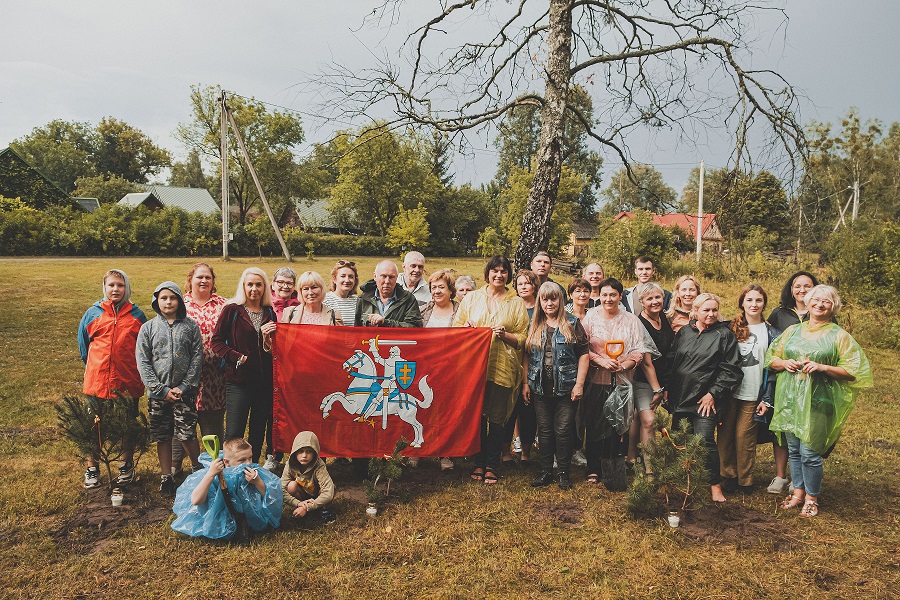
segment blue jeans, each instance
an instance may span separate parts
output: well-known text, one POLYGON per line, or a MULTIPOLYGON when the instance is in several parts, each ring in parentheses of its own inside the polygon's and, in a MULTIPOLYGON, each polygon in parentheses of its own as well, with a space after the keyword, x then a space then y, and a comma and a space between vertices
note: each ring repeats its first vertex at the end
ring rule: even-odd
POLYGON ((573 449, 573 424, 578 403, 572 401, 569 396, 545 396, 533 394, 532 401, 537 418, 539 449, 538 458, 541 471, 546 472, 552 472, 554 454, 556 455, 559 472, 570 472, 571 460, 573 449))
POLYGON ((791 433, 785 431, 785 436, 788 448, 791 479, 795 489, 805 490, 806 494, 816 497, 820 494, 823 475, 823 461, 822 456, 809 449, 801 440, 791 433))
POLYGON ((705 464, 708 473, 709 485, 715 485, 721 484, 720 459, 715 436, 718 423, 718 415, 712 414, 706 418, 698 413, 693 413, 676 413, 673 417, 673 429, 677 430, 682 419, 690 419, 692 434, 702 435, 707 452, 705 464))

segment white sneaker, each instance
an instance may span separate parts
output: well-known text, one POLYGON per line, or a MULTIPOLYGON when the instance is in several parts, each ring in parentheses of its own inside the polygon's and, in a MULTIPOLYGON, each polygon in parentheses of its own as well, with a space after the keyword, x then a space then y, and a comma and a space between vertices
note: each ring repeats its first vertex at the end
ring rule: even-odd
POLYGON ((90 489, 94 488, 99 487, 100 483, 100 471, 98 467, 88 467, 84 475, 84 483, 83 485, 85 489, 90 489))
POLYGON ((579 449, 573 453, 572 460, 572 464, 578 466, 587 466, 587 461, 582 450, 579 449))
POLYGON ((788 479, 775 476, 772 481, 767 488, 767 493, 775 495, 783 495, 787 493, 789 488, 790 482, 788 479))
POLYGON ((522 446, 520 437, 516 437, 513 441, 512 445, 513 453, 521 453, 522 451, 522 446))
POLYGON ((440 459, 440 467, 442 471, 453 470, 455 465, 453 461, 449 458, 444 457, 440 459))
POLYGON ((276 460, 274 455, 267 455, 266 461, 263 466, 263 468, 271 472, 273 472, 277 469, 280 464, 280 462, 276 460))

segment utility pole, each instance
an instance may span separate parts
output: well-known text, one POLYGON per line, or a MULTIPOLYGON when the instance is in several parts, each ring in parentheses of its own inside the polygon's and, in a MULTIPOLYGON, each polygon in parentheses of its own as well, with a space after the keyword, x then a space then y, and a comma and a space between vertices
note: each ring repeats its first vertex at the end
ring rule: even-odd
POLYGON ((697 222, 696 239, 696 261, 699 262, 701 257, 702 249, 702 241, 703 207, 704 185, 705 168, 704 165, 704 161, 701 160, 700 166, 699 177, 698 208, 697 222))
POLYGON ((226 109, 225 113, 231 126, 240 150, 257 189, 259 195, 283 252, 285 257, 288 262, 292 262, 291 256, 284 240, 277 222, 268 202, 254 166, 253 165, 241 135, 230 111, 226 109))
POLYGON ((222 257, 225 261, 229 260, 229 254, 228 247, 230 235, 229 227, 230 211, 228 173, 227 119, 226 114, 227 108, 225 91, 221 90, 218 100, 220 104, 220 149, 221 171, 221 199, 222 221, 222 257))

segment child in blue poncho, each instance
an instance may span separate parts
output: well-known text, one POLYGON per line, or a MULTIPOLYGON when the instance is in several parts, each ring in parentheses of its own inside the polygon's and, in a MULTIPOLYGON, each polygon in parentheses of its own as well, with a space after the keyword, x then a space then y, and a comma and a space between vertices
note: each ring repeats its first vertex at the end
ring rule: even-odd
MULTIPOLYGON (((188 477, 178 489, 173 509, 177 517, 172 524, 173 530, 193 537, 201 536, 213 539, 230 539, 237 532, 237 522, 231 514, 217 479, 220 472, 224 475, 230 497, 236 511, 246 519, 250 531, 259 532, 268 527, 279 527, 283 505, 283 497, 280 478, 252 462, 252 447, 242 438, 227 440, 223 445, 222 458, 210 461, 207 468, 188 477)), ((206 462, 207 454, 201 455, 201 462, 206 462)))

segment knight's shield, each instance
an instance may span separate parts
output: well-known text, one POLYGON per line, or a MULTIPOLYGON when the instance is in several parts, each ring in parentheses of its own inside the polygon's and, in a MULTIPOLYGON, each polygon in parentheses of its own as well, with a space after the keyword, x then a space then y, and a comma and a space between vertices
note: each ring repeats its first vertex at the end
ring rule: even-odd
POLYGON ((397 385, 403 390, 407 390, 412 384, 415 377, 416 369, 416 361, 397 361, 395 364, 395 373, 397 385))

